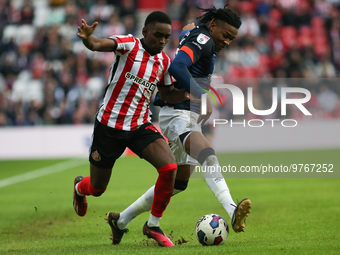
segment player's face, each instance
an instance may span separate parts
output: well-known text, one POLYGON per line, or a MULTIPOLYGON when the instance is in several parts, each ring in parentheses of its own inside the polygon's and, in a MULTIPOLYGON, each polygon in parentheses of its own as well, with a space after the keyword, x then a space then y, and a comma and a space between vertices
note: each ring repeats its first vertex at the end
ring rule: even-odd
POLYGON ((145 27, 144 27, 142 32, 144 37, 144 41, 146 49, 151 55, 154 55, 160 53, 164 48, 169 41, 171 34, 171 26, 172 25, 163 23, 156 22, 154 23, 149 24, 145 27))
POLYGON ((225 46, 230 45, 230 44, 235 37, 236 37, 238 33, 238 29, 232 26, 225 22, 218 20, 217 21, 213 21, 209 27, 211 36, 215 44, 215 50, 218 52, 222 50, 225 46))

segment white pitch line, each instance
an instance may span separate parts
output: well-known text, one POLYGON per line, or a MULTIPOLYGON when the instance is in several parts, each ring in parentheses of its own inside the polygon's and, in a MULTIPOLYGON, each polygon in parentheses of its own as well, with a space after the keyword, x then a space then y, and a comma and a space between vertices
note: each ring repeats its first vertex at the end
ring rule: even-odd
POLYGON ((37 178, 48 175, 66 170, 75 167, 86 164, 88 162, 86 161, 77 159, 73 159, 65 162, 63 162, 50 166, 35 170, 19 175, 7 178, 7 179, 0 180, 0 188, 8 186, 17 183, 37 178))

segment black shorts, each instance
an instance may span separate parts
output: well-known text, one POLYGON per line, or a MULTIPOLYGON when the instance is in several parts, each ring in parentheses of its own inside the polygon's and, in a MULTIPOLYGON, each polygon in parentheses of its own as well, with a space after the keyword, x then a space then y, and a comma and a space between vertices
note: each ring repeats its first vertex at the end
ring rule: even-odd
POLYGON ((96 119, 94 127, 93 138, 92 144, 90 149, 89 160, 94 166, 101 168, 112 168, 115 162, 123 153, 127 147, 141 158, 142 158, 142 151, 150 144, 156 140, 160 138, 164 139, 157 129, 150 123, 146 123, 141 126, 135 131, 126 131, 112 128, 105 125, 101 123, 96 119))

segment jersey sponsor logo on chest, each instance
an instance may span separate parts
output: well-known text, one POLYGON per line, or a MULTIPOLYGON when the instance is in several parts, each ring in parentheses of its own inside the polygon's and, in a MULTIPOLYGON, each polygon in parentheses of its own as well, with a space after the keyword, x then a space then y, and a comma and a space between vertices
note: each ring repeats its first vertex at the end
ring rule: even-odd
POLYGON ((143 86, 147 88, 148 88, 149 91, 153 91, 156 85, 157 84, 151 83, 153 82, 148 82, 148 81, 135 75, 130 73, 131 72, 127 72, 125 75, 125 79, 126 78, 141 86, 143 86))

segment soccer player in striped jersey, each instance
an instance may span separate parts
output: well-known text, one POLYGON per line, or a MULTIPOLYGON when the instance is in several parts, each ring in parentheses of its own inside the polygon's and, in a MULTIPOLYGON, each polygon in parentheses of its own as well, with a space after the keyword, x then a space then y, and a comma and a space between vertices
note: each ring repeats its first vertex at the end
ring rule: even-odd
MULTIPOLYGON (((206 13, 199 18, 202 24, 195 26, 189 24, 180 36, 180 42, 177 54, 170 67, 170 74, 176 79, 175 88, 189 90, 191 95, 191 100, 185 100, 176 104, 165 102, 160 96, 156 96, 155 104, 162 107, 159 114, 159 124, 164 135, 168 138, 169 144, 178 164, 178 169, 175 182, 173 195, 185 190, 187 186, 192 171, 198 162, 206 169, 219 169, 219 163, 211 144, 202 134, 201 126, 210 116, 200 115, 200 104, 193 98, 198 98, 209 89, 206 85, 210 85, 210 78, 214 69, 215 56, 237 36, 241 21, 238 15, 228 8, 213 8, 201 10, 206 13), (200 78, 197 82, 194 78, 200 78)), ((221 173, 211 174, 207 173, 205 176, 206 182, 231 219, 233 229, 236 233, 244 231, 246 218, 250 212, 251 202, 248 198, 243 199, 236 205, 232 198, 227 185, 221 173)), ((137 215, 149 210, 154 194, 154 187, 151 187, 148 191, 121 213, 118 226, 124 229, 137 215)))
MULTIPOLYGON (((92 34, 99 23, 95 22, 91 27, 83 20, 77 34, 82 40, 85 46, 92 51, 114 52, 115 54, 103 102, 96 116, 92 142, 89 155, 90 167, 90 176, 85 177, 79 176, 75 178, 74 183, 73 205, 76 212, 79 216, 84 216, 87 211, 86 195, 99 196, 105 191, 110 179, 113 166, 115 162, 122 154, 127 146, 141 158, 144 158, 156 168, 159 174, 154 190, 154 195, 150 217, 143 227, 143 233, 149 237, 155 239, 160 246, 173 246, 172 242, 158 226, 163 213, 172 195, 177 167, 173 154, 162 136, 150 122, 149 104, 156 86, 160 86, 159 91, 164 101, 176 103, 191 97, 189 93, 175 88, 172 84, 172 79, 168 72, 170 64, 170 58, 162 51, 169 40, 171 33, 171 21, 168 15, 157 10, 148 15, 145 21, 145 25, 142 31, 143 38, 139 39, 131 35, 121 36, 114 36, 100 39, 92 34)), ((109 211, 106 219, 111 227, 113 244, 119 244, 123 235, 128 230, 118 228, 117 223, 120 215, 109 211)))

